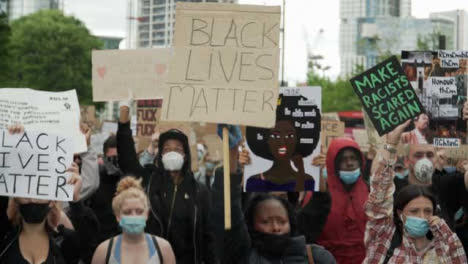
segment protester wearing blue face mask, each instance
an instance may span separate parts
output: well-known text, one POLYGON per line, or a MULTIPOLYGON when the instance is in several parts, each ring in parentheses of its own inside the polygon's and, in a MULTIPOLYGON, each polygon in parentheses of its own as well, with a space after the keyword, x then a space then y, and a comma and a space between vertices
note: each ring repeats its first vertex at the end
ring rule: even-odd
POLYGON ((384 263, 387 254, 391 254, 387 263, 468 263, 460 240, 455 233, 451 231, 446 222, 434 214, 437 208, 436 199, 428 186, 414 185, 409 185, 405 187, 398 193, 394 202, 393 194, 395 190, 394 177, 395 173, 393 167, 396 161, 396 146, 395 142, 399 141, 401 135, 408 123, 400 126, 387 135, 387 144, 380 154, 380 158, 374 161, 375 172, 371 179, 371 192, 365 206, 366 214, 368 218, 365 237, 366 253, 366 258, 363 263, 370 264, 384 263), (394 251, 390 250, 396 232, 402 234, 399 245, 394 251))
POLYGON ((122 234, 107 240, 100 244, 93 257, 92 264, 101 264, 140 263, 156 264, 165 263, 175 263, 175 257, 170 244, 162 238, 148 234, 144 232, 149 211, 149 201, 141 186, 140 181, 132 177, 126 177, 119 182, 116 194, 112 202, 112 206, 118 222, 122 230, 122 234))
POLYGON ((366 217, 364 211, 364 206, 369 190, 362 173, 365 167, 364 157, 361 152, 357 143, 349 138, 337 138, 332 141, 327 151, 326 160, 326 170, 328 187, 332 202, 330 212, 323 230, 317 241, 317 243, 323 246, 333 254, 338 263, 360 264, 365 257, 364 236, 364 231, 366 223, 366 217))

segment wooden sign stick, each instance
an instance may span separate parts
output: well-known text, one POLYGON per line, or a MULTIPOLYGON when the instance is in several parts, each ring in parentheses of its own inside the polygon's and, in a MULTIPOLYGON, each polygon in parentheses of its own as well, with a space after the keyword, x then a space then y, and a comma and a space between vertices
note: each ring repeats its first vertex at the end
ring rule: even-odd
POLYGON ((231 216, 230 183, 230 163, 229 150, 230 152, 229 143, 229 132, 227 128, 228 127, 223 127, 223 136, 224 170, 224 205, 225 225, 225 229, 227 230, 231 229, 231 216))

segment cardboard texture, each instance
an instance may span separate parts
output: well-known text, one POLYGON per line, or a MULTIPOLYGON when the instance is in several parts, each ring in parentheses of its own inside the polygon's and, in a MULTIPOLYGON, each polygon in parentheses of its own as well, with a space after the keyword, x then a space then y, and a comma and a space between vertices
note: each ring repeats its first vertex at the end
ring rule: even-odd
POLYGON ((222 123, 242 125, 253 125, 261 127, 273 127, 275 120, 276 100, 278 96, 279 43, 280 21, 280 7, 205 3, 178 3, 176 9, 176 26, 173 46, 175 54, 170 63, 169 82, 164 96, 163 113, 163 120, 180 121, 222 123))
POLYGON ((135 100, 140 99, 153 99, 162 98, 164 93, 163 91, 167 82, 168 64, 171 58, 171 48, 152 48, 150 49, 124 50, 93 50, 92 55, 92 73, 93 101, 109 101, 128 100, 130 97, 135 100))
POLYGON ((360 99, 374 126, 380 136, 386 134, 407 120, 418 116, 425 111, 401 67, 396 57, 393 56, 361 74, 352 78, 350 81, 356 93, 360 99))
POLYGON ((339 121, 323 120, 321 122, 321 135, 322 149, 321 153, 327 153, 328 148, 330 144, 333 139, 339 137, 343 137, 345 132, 345 126, 344 122, 339 121))

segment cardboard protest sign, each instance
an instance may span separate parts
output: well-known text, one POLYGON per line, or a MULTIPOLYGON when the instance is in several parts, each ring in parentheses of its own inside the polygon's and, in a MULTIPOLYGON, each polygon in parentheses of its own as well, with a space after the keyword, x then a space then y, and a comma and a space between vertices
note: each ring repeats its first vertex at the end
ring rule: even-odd
POLYGON ((247 148, 250 153, 252 163, 244 168, 245 190, 252 192, 286 191, 319 190, 319 168, 312 165, 312 158, 320 154, 321 108, 321 87, 301 87, 299 88, 281 88, 276 113, 276 126, 270 129, 254 127, 247 127, 246 132, 247 148))
POLYGON ((173 121, 191 121, 251 125, 262 127, 273 127, 275 120, 274 116, 278 92, 279 42, 280 20, 280 7, 224 4, 214 3, 184 3, 178 2, 176 8, 176 25, 174 41, 174 56, 171 60, 168 85, 164 96, 163 111, 162 119, 173 121))
POLYGON ((168 72, 167 65, 171 56, 171 48, 153 48, 151 49, 123 50, 93 50, 92 55, 92 75, 93 97, 93 101, 109 101, 126 100, 130 97, 134 99, 162 98, 168 72))
POLYGON ((355 91, 362 103, 377 131, 380 136, 392 131, 393 129, 407 120, 415 117, 424 112, 424 110, 401 67, 396 57, 393 56, 363 73, 351 79, 350 81, 355 91))
POLYGON ((26 131, 42 131, 50 133, 63 134, 68 136, 73 139, 73 152, 78 153, 85 152, 87 148, 85 136, 80 129, 80 109, 76 92, 75 90, 71 90, 63 92, 49 92, 41 91, 25 88, 2 88, 0 91, 0 129, 6 129, 8 125, 19 124, 23 125, 26 131))
POLYGON ((468 51, 450 51, 441 50, 437 51, 402 51, 402 67, 426 111, 426 113, 415 119, 411 124, 410 131, 403 135, 402 139, 403 143, 414 144, 432 144, 437 147, 458 147, 462 144, 466 144, 466 122, 462 118, 462 111, 463 105, 466 100, 468 89, 468 51))
POLYGON ((157 131, 156 126, 158 111, 160 111, 160 107, 162 103, 162 100, 139 100, 137 103, 137 118, 136 133, 137 137, 150 137, 157 131))
POLYGON ((359 146, 362 152, 368 152, 370 148, 369 139, 369 137, 367 131, 364 129, 353 129, 353 131, 352 131, 354 139, 359 146))
POLYGON ((326 153, 330 144, 333 139, 339 137, 343 137, 345 132, 345 126, 344 122, 338 121, 326 120, 322 120, 321 123, 321 135, 322 149, 321 153, 326 153))
POLYGON ((96 110, 94 105, 90 105, 92 106, 80 106, 80 108, 81 122, 82 122, 88 125, 89 128, 93 129, 97 126, 97 122, 98 122, 96 118, 96 110))
POLYGON ((0 129, 0 163, 0 195, 5 196, 32 198, 51 200, 69 201, 73 199, 73 186, 66 183, 71 175, 66 170, 71 165, 73 157, 72 139, 44 132, 31 132, 27 131, 19 134, 10 134, 6 129, 0 129))

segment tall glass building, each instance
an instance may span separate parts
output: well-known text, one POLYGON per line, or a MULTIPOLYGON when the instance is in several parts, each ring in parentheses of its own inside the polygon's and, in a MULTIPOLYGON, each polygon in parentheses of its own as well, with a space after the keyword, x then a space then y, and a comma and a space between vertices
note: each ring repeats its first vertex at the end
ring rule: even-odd
POLYGON ((17 19, 23 16, 28 15, 43 9, 62 9, 62 0, 6 0, 2 0, 5 4, 8 11, 9 19, 12 20, 17 19))
POLYGON ((362 22, 368 19, 384 18, 389 17, 398 18, 411 16, 411 0, 340 0, 340 41, 341 75, 346 76, 352 74, 358 64, 367 67, 367 60, 366 55, 359 51, 360 47, 359 47, 361 26, 362 22))

